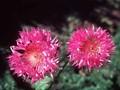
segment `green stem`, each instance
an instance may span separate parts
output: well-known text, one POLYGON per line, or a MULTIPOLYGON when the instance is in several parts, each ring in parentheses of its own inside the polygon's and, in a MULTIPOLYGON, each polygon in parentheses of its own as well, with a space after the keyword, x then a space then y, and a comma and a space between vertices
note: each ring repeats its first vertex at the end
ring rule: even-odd
POLYGON ((67 65, 68 63, 68 61, 66 61, 63 66, 62 68, 55 77, 53 81, 51 83, 47 90, 50 90, 52 87, 55 81, 57 81, 57 80, 67 65))

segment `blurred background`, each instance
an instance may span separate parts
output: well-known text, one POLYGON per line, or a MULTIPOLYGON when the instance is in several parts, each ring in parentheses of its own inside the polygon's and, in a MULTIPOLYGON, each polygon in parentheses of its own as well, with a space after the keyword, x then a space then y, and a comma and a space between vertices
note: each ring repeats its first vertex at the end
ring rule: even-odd
MULTIPOLYGON (((112 62, 108 65, 104 67, 99 70, 95 70, 89 73, 85 71, 82 71, 76 70, 68 64, 64 69, 64 70, 61 74, 56 80, 53 84, 50 90, 120 90, 120 0, 8 0, 4 0, 4 1, 0 3, 1 14, 0 17, 0 23, 1 27, 0 32, 0 90, 34 90, 30 85, 20 78, 19 78, 15 75, 13 75, 11 71, 9 71, 8 63, 6 57, 9 53, 9 46, 14 44, 16 39, 18 38, 18 31, 20 31, 22 26, 40 26, 38 25, 48 26, 52 29, 54 33, 58 35, 64 47, 61 48, 61 67, 63 63, 64 64, 67 59, 65 56, 66 51, 65 50, 65 43, 67 40, 69 36, 77 26, 85 26, 93 24, 97 26, 100 26, 108 30, 108 31, 113 37, 113 39, 116 45, 116 52, 114 56, 112 58, 112 62)), ((34 89, 39 90, 39 88, 35 89, 37 88, 34 89)))

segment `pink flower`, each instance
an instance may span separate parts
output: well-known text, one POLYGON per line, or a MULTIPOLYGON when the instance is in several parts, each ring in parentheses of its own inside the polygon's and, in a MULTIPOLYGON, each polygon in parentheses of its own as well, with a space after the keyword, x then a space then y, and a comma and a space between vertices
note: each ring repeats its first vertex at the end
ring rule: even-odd
POLYGON ((107 62, 111 61, 109 60, 110 56, 115 50, 115 45, 110 34, 101 28, 99 27, 100 28, 95 28, 93 25, 92 27, 84 28, 77 28, 77 31, 73 32, 73 33, 70 38, 67 44, 68 44, 68 46, 67 50, 69 54, 69 58, 70 58, 69 60, 72 64, 74 66, 80 69, 80 68, 85 67, 89 69, 90 71, 93 68, 98 68, 100 67, 107 62))
POLYGON ((38 80, 43 79, 45 75, 52 75, 58 67, 58 58, 59 50, 58 52, 59 45, 58 40, 56 38, 52 38, 51 32, 46 30, 45 28, 37 28, 33 27, 27 28, 29 27, 25 28, 23 28, 25 29, 18 34, 20 34, 20 38, 16 40, 17 45, 13 46, 10 47, 12 52, 12 54, 8 57, 9 59, 9 65, 11 70, 15 70, 14 71, 18 76, 22 76, 23 78, 27 80, 32 80, 30 81, 34 82, 38 80))

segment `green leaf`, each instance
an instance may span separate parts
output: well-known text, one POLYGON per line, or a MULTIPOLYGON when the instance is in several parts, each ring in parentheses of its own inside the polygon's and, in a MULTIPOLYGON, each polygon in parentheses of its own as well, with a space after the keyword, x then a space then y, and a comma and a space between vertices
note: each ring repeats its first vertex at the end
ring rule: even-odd
POLYGON ((49 86, 52 79, 50 77, 46 76, 43 80, 40 80, 36 82, 33 86, 35 89, 36 90, 47 90, 47 89, 49 86))

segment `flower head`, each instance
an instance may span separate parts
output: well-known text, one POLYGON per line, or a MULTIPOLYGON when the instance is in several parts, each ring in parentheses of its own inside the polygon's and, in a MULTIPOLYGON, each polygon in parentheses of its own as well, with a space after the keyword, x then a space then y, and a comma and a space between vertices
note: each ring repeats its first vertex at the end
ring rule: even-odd
POLYGON ((73 32, 73 33, 69 40, 67 44, 68 44, 68 46, 67 50, 69 54, 70 62, 75 66, 79 68, 86 67, 90 70, 90 69, 94 68, 98 68, 100 67, 107 62, 109 62, 110 55, 114 52, 115 48, 114 41, 113 43, 111 35, 107 32, 108 31, 101 29, 103 28, 98 27, 100 28, 95 28, 93 25, 92 27, 84 28, 78 28, 77 31, 73 32))
POLYGON ((33 27, 27 28, 23 28, 25 29, 19 33, 21 37, 16 40, 17 45, 11 47, 12 54, 8 57, 9 59, 9 65, 11 70, 15 70, 13 71, 19 76, 21 76, 28 80, 32 80, 30 81, 34 82, 40 79, 43 79, 45 75, 50 74, 52 74, 58 67, 58 58, 59 50, 58 52, 59 45, 58 40, 56 38, 52 38, 51 32, 46 30, 47 29, 41 28, 37 28, 33 27))

